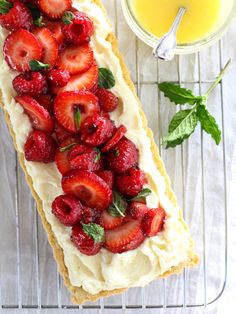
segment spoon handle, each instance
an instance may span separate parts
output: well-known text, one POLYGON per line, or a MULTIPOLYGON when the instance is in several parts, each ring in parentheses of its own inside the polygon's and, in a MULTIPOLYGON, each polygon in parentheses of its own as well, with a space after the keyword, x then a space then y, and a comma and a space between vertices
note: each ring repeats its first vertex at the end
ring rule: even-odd
POLYGON ((179 10, 177 15, 168 33, 172 33, 176 34, 177 31, 181 21, 186 11, 186 8, 185 7, 181 7, 179 10))

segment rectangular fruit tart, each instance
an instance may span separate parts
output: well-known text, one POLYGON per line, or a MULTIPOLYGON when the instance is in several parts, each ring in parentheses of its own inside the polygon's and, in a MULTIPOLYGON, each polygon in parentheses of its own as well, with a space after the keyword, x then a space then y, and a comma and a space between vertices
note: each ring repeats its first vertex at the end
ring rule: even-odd
POLYGON ((190 234, 170 186, 169 180, 155 144, 126 67, 117 47, 117 43, 104 9, 99 0, 54 0, 22 1, 0 0, 0 73, 1 105, 22 166, 33 195, 62 277, 72 296, 73 302, 78 304, 122 292, 127 288, 144 286, 153 280, 182 271, 184 267, 194 266, 198 261, 190 234))

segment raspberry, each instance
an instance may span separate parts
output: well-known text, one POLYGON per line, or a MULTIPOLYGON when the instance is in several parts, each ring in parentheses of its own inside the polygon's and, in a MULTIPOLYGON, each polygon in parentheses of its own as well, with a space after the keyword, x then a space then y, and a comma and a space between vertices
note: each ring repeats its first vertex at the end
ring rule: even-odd
POLYGON ((53 138, 48 134, 41 131, 36 131, 35 129, 29 136, 26 142, 24 147, 26 160, 31 161, 47 163, 53 162, 54 160, 57 147, 57 145, 53 138))
POLYGON ((138 161, 138 151, 136 147, 133 142, 124 137, 109 151, 107 158, 107 164, 109 169, 116 173, 123 173, 127 171, 134 166, 138 161))
POLYGON ((97 96, 99 100, 99 104, 102 110, 106 112, 111 112, 115 110, 118 107, 119 101, 118 97, 113 94, 112 92, 107 90, 107 89, 102 88, 97 90, 96 95, 97 96))
POLYGON ((83 212, 81 221, 86 224, 94 222, 96 222, 99 218, 101 214, 101 212, 100 212, 95 209, 93 209, 89 207, 83 206, 83 212))
POLYGON ((103 144, 109 140, 113 134, 115 129, 114 125, 111 120, 105 118, 98 115, 93 115, 95 116, 88 117, 83 124, 81 128, 81 140, 85 143, 92 146, 98 146, 103 144))
POLYGON ((3 14, 0 13, 0 25, 8 30, 13 31, 18 30, 16 29, 23 28, 29 30, 33 29, 33 21, 32 16, 29 10, 24 4, 19 1, 15 1, 11 4, 12 3, 8 1, 4 1, 8 6, 9 10, 7 13, 3 14))
POLYGON ((131 168, 127 173, 121 174, 116 177, 116 185, 119 191, 126 196, 133 197, 140 193, 143 188, 143 186, 146 182, 146 180, 144 172, 139 169, 131 168))
POLYGON ((65 70, 54 69, 50 71, 48 77, 51 83, 55 86, 64 87, 68 82, 70 78, 70 74, 69 72, 65 70))
POLYGON ((91 20, 85 13, 81 12, 74 12, 74 17, 71 22, 70 24, 64 26, 63 28, 63 32, 68 41, 74 44, 81 44, 87 42, 89 42, 90 38, 93 34, 94 30, 94 26, 92 21, 91 20))
POLYGON ((61 223, 67 226, 72 226, 76 224, 81 220, 82 214, 82 206, 80 202, 75 196, 69 195, 63 195, 59 196, 53 201, 52 206, 52 213, 58 218, 61 223))
POLYGON ((99 171, 103 169, 103 161, 101 158, 100 152, 99 150, 87 145, 81 144, 82 145, 77 145, 73 148, 72 148, 68 154, 68 158, 71 169, 87 170, 92 171, 99 171))
POLYGON ((72 241, 80 251, 82 253, 86 255, 96 255, 100 250, 102 246, 102 243, 100 242, 95 242, 93 238, 90 237, 85 233, 80 225, 73 227, 72 230, 71 239, 72 241))
POLYGON ((39 72, 26 72, 26 73, 16 76, 13 81, 13 86, 17 93, 21 95, 26 94, 32 96, 37 96, 41 94, 46 94, 47 92, 47 87, 48 89, 46 77, 39 72))

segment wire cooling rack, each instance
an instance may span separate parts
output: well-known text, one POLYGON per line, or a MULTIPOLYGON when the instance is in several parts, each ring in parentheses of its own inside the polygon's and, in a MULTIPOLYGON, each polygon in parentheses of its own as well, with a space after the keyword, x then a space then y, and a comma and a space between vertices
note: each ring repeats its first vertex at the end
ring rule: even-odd
POLYGON ((206 137, 199 128, 189 141, 175 149, 166 151, 160 144, 160 140, 167 130, 167 123, 176 110, 158 91, 157 83, 165 80, 179 82, 199 93, 204 92, 223 66, 222 43, 218 43, 211 49, 196 55, 177 57, 173 62, 165 63, 153 60, 150 49, 142 43, 131 33, 123 19, 119 2, 114 1, 104 1, 114 22, 114 29, 120 40, 121 48, 130 69, 145 111, 171 178, 180 204, 184 210, 185 218, 190 227, 192 235, 196 241, 196 248, 201 261, 199 266, 191 270, 187 269, 181 275, 154 282, 145 288, 139 288, 131 289, 122 295, 108 298, 95 303, 88 303, 83 306, 75 306, 70 302, 68 293, 64 286, 57 272, 54 260, 34 204, 20 168, 1 112, 0 151, 0 171, 1 175, 0 192, 0 251, 0 308, 5 309, 15 308, 48 309, 108 309, 183 308, 205 307, 218 299, 224 291, 227 274, 227 187, 226 154, 224 131, 225 126, 224 111, 223 83, 219 84, 209 104, 223 130, 223 139, 220 146, 216 147, 207 135, 206 137), (208 67, 208 62, 213 58, 213 51, 215 58, 214 66, 208 67), (116 22, 119 15, 119 23, 116 22))

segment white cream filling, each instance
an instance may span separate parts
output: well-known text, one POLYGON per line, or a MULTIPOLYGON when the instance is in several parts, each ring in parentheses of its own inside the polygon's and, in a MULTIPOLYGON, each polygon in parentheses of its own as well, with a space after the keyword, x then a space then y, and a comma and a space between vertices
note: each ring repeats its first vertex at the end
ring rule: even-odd
MULTIPOLYGON (((46 164, 24 161, 28 173, 32 178, 34 189, 42 200, 46 217, 51 226, 57 240, 64 252, 65 265, 67 266, 70 280, 72 285, 80 287, 92 294, 96 294, 103 290, 111 290, 119 288, 143 286, 176 265, 187 260, 190 241, 189 232, 186 225, 182 223, 180 209, 173 206, 165 194, 165 182, 154 163, 151 148, 151 143, 143 127, 143 123, 139 113, 137 100, 125 82, 119 61, 112 50, 111 44, 105 40, 111 31, 111 27, 100 7, 89 0, 76 0, 73 4, 77 9, 85 12, 94 20, 96 27, 96 31, 91 43, 95 53, 95 57, 99 66, 108 67, 113 73, 116 79, 116 84, 113 90, 123 101, 123 111, 118 110, 111 115, 117 125, 124 124, 128 130, 127 137, 137 145, 140 153, 140 168, 146 172, 152 179, 154 185, 150 182, 153 192, 147 199, 149 207, 156 207, 160 202, 168 215, 164 231, 155 237, 149 238, 137 249, 121 254, 113 254, 104 249, 95 256, 87 256, 80 253, 70 240, 70 229, 63 226, 51 212, 51 204, 55 197, 63 193, 61 187, 61 176, 54 163, 46 164)), ((7 33, 0 28, 0 83, 5 108, 9 114, 12 126, 16 136, 17 151, 24 152, 24 144, 28 135, 32 128, 30 121, 20 105, 14 101, 15 92, 12 87, 12 80, 17 73, 10 70, 3 58, 2 46, 7 33)))

